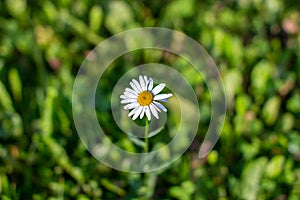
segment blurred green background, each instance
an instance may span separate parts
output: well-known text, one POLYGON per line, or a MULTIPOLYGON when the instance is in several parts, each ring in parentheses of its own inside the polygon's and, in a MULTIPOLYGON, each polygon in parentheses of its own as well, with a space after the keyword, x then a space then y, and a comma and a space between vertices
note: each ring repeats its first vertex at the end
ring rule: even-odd
MULTIPOLYGON (((300 17, 300 2, 289 0, 226 0, 222 1, 204 0, 172 0, 153 1, 147 0, 129 1, 64 0, 50 1, 0 0, 0 189, 0 199, 181 199, 264 199, 293 200, 300 199, 300 35, 299 31, 300 17), (205 159, 199 160, 197 156, 200 142, 209 123, 210 98, 203 82, 193 77, 193 71, 187 68, 182 73, 191 78, 190 82, 199 96, 200 108, 207 111, 202 113, 198 137, 185 154, 168 168, 158 174, 135 174, 120 172, 105 166, 92 157, 83 146, 77 134, 73 123, 71 98, 74 78, 87 53, 103 40, 115 34, 131 28, 147 26, 165 27, 183 32, 203 45, 216 62, 223 77, 227 94, 227 115, 221 137, 214 149, 205 159)), ((137 51, 132 57, 127 57, 117 60, 106 73, 110 78, 105 83, 108 96, 112 89, 112 83, 133 66, 153 61, 173 65, 181 65, 176 59, 158 52, 137 51)), ((109 99, 104 99, 96 105, 107 111, 100 117, 108 132, 116 133, 118 130, 112 125, 109 107, 109 99)), ((119 137, 116 142, 125 149, 135 151, 140 150, 125 137, 119 137)))

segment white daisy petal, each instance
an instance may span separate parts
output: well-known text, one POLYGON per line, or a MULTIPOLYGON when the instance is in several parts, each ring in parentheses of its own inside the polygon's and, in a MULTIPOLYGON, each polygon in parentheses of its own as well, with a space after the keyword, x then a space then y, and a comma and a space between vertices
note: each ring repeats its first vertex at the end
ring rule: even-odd
POLYGON ((139 94, 135 91, 129 88, 126 88, 125 91, 128 92, 129 92, 136 95, 137 97, 138 95, 139 94))
POLYGON ((160 103, 156 101, 153 101, 154 104, 158 107, 165 112, 167 112, 167 109, 160 103))
POLYGON ((156 109, 154 108, 153 104, 151 104, 149 105, 151 112, 156 119, 159 119, 158 113, 156 109))
POLYGON ((136 102, 137 102, 137 99, 123 99, 122 101, 121 99, 121 104, 131 103, 136 102))
POLYGON ((168 102, 168 99, 161 99, 157 101, 164 102, 168 102))
POLYGON ((139 106, 135 107, 132 111, 129 112, 128 116, 131 117, 134 113, 135 115, 136 110, 141 106, 139 106))
POLYGON ((133 120, 137 119, 137 118, 140 114, 142 112, 143 108, 142 106, 139 106, 137 110, 135 112, 132 118, 133 120))
POLYGON ((137 95, 133 94, 134 93, 126 92, 126 90, 123 94, 128 98, 137 98, 137 95))
POLYGON ((148 89, 148 91, 151 91, 153 87, 153 82, 152 78, 149 78, 148 89))
MULTIPOLYGON (((146 76, 144 76, 145 84, 147 87, 148 83, 148 77, 146 76)), ((147 89, 147 88, 146 87, 146 89, 147 89)))
POLYGON ((132 80, 132 81, 136 86, 139 92, 142 92, 143 91, 140 85, 137 80, 133 79, 132 80))
POLYGON ((145 112, 147 117, 150 122, 151 119, 151 115, 150 110, 148 106, 145 107, 145 112))
POLYGON ((163 90, 166 84, 164 83, 162 83, 158 85, 152 90, 152 92, 155 96, 156 95, 163 90))
POLYGON ((123 99, 127 99, 128 97, 124 95, 120 95, 120 98, 123 99))
POLYGON ((163 100, 168 98, 172 96, 174 94, 159 94, 155 96, 154 95, 154 100, 163 100))
POLYGON ((137 87, 133 82, 130 82, 130 85, 135 92, 137 93, 141 92, 140 91, 137 87))
POLYGON ((139 78, 141 88, 144 92, 146 90, 146 86, 145 82, 143 78, 144 77, 140 75, 139 78))
POLYGON ((145 107, 143 107, 143 109, 140 115, 140 118, 141 120, 144 116, 145 112, 145 107))
POLYGON ((151 105, 159 112, 161 112, 161 110, 153 103, 149 104, 151 105))
POLYGON ((139 103, 135 102, 128 104, 123 107, 125 110, 129 110, 137 107, 138 105, 139 107, 139 103))

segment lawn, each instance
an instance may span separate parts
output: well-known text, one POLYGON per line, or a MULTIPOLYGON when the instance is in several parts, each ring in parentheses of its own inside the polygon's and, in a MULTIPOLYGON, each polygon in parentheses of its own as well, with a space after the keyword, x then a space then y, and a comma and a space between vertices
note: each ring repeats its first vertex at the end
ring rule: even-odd
MULTIPOLYGON (((0 199, 52 199, 177 199, 182 200, 231 199, 262 200, 266 199, 289 200, 300 200, 300 11, 300 2, 285 0, 226 0, 222 1, 170 0, 155 1, 143 0, 114 0, 110 1, 82 0, 33 1, 27 0, 0 0, 0 190, 0 199), (97 74, 102 62, 92 51, 98 44, 121 32, 144 27, 161 27, 180 32, 202 45, 216 65, 226 93, 224 123, 220 130, 220 138, 206 157, 199 159, 198 153, 209 127, 212 114, 213 95, 220 92, 211 87, 206 78, 194 68, 190 62, 175 54, 157 49, 138 49, 119 56, 103 72, 103 76, 96 85, 94 103, 84 96, 89 90, 97 74), (124 74, 153 76, 156 85, 177 76, 173 69, 182 75, 191 87, 185 87, 171 80, 162 93, 174 93, 169 102, 164 104, 168 110, 167 114, 159 113, 166 124, 156 132, 154 128, 146 150, 144 140, 130 138, 121 127, 132 123, 143 128, 146 118, 134 120, 130 119, 120 103, 119 92, 129 86, 128 77, 122 78, 124 74), (94 146, 99 142, 90 125, 89 115, 95 116, 106 138, 124 151, 138 153, 157 150, 168 145, 176 134, 176 128, 181 127, 182 136, 175 149, 165 148, 157 159, 162 162, 172 160, 172 152, 178 153, 179 157, 163 168, 156 167, 153 173, 131 173, 126 167, 122 155, 101 144, 98 153, 109 157, 116 167, 108 166, 106 162, 101 162, 81 139, 87 137, 94 146), (94 55, 98 67, 83 71, 79 70, 86 60, 93 60, 94 55), (74 95, 74 85, 76 81, 87 84, 80 92, 79 96, 74 95), (200 118, 190 142, 188 141, 193 124, 193 120, 197 119, 198 108, 200 118), (154 63, 150 70, 135 68, 140 65, 154 63), (84 126, 86 133, 79 132, 77 120, 84 126), (192 89, 197 105, 190 103, 193 99, 188 88, 192 89), (169 66, 171 75, 166 71, 164 66, 169 66), (183 96, 175 95, 175 89, 183 96), (74 112, 82 115, 76 118, 74 112), (87 112, 91 107, 94 112, 87 112), (116 116, 121 123, 116 122, 116 116)), ((135 36, 125 42, 127 46, 141 44, 135 36)), ((175 48, 180 47, 180 38, 169 44, 175 48)), ((111 50, 117 50, 124 47, 111 45, 111 50)), ((145 36, 147 40, 156 42, 155 38, 145 36)), ((112 56, 108 50, 106 59, 112 56)), ((199 54, 199 62, 203 61, 199 54)))

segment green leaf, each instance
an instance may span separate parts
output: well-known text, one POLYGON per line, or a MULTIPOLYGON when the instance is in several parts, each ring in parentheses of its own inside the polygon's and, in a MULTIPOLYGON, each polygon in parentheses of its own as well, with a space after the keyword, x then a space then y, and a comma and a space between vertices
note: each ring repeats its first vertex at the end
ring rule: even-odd
POLYGON ((145 142, 137 138, 138 137, 130 136, 128 133, 128 139, 132 142, 138 146, 143 147, 144 149, 145 143, 145 142))
POLYGON ((5 85, 0 81, 0 106, 4 108, 5 110, 10 111, 14 111, 12 100, 7 90, 6 89, 5 85))
POLYGON ((120 144, 123 149, 130 152, 135 152, 135 148, 133 144, 131 144, 133 143, 129 141, 131 140, 128 140, 124 138, 125 139, 122 139, 120 144))
POLYGON ((14 68, 13 68, 9 70, 9 74, 8 75, 9 81, 11 88, 14 99, 19 102, 22 100, 22 84, 18 71, 14 68))
POLYGON ((73 178, 79 183, 83 183, 85 179, 82 169, 79 168, 72 165, 72 164, 67 153, 61 144, 60 144, 52 138, 49 136, 47 136, 41 135, 41 140, 43 143, 43 144, 47 146, 53 156, 53 157, 58 164, 60 166, 73 178))
POLYGON ((238 95, 236 99, 235 108, 238 114, 243 115, 248 111, 250 107, 252 102, 251 103, 251 99, 247 94, 243 93, 243 94, 238 95))
POLYGON ((224 82, 226 91, 226 93, 228 101, 228 105, 231 107, 233 106, 234 96, 241 90, 242 84, 242 75, 240 71, 236 69, 235 69, 228 71, 226 74, 224 82))
POLYGON ((118 33, 125 30, 125 29, 132 28, 136 26, 134 21, 133 18, 131 9, 125 1, 110 1, 109 3, 109 7, 108 12, 105 18, 105 25, 108 30, 114 34, 118 33))
POLYGON ((97 32, 98 32, 102 23, 103 17, 103 12, 102 7, 98 6, 100 5, 96 5, 92 7, 89 14, 89 26, 92 31, 97 32))
POLYGON ((240 192, 239 196, 241 199, 250 200, 256 200, 257 198, 258 193, 260 185, 260 182, 264 172, 266 164, 267 164, 267 160, 265 157, 261 157, 248 163, 244 168, 242 174, 242 181, 240 187, 240 192))
POLYGON ((171 1, 165 8, 166 10, 165 15, 165 19, 169 21, 171 21, 175 19, 178 19, 192 16, 194 12, 195 9, 194 4, 195 4, 194 0, 174 0, 176 1, 171 1))
POLYGON ((251 73, 251 86, 253 93, 256 95, 256 99, 257 97, 261 98, 261 95, 264 95, 267 91, 268 90, 270 85, 269 82, 274 72, 274 70, 273 66, 270 62, 263 60, 255 65, 251 73))
POLYGON ((287 107, 290 112, 299 114, 300 112, 300 92, 299 90, 295 90, 295 92, 292 96, 287 102, 287 107))
POLYGON ((52 22, 54 22, 56 20, 57 16, 57 10, 53 3, 50 1, 45 1, 43 5, 43 11, 45 14, 45 15, 48 19, 49 20, 52 22))
POLYGON ((136 192, 138 193, 140 198, 138 199, 151 199, 155 190, 156 183, 157 179, 157 175, 154 173, 147 173, 144 178, 144 186, 143 186, 136 192))
POLYGON ((188 180, 182 182, 180 186, 175 186, 170 189, 170 195, 178 199, 183 200, 187 200, 191 199, 191 195, 194 193, 196 188, 194 183, 192 181, 188 180))
POLYGON ((6 0, 6 3, 7 9, 12 16, 19 18, 23 16, 24 16, 26 10, 27 4, 25 0, 6 0))
POLYGON ((7 111, 3 111, 5 112, 0 112, 0 139, 3 138, 15 138, 21 136, 23 132, 23 123, 21 118, 19 114, 15 112, 7 111))
POLYGON ((54 111, 54 101, 58 94, 58 92, 56 88, 52 86, 49 86, 47 89, 47 95, 44 101, 44 106, 42 114, 41 128, 43 133, 44 134, 48 136, 48 135, 52 134, 53 128, 53 120, 52 116, 54 111))
POLYGON ((111 181, 106 179, 101 179, 101 183, 103 186, 104 187, 108 190, 114 192, 114 193, 119 195, 120 196, 124 196, 126 193, 127 192, 115 184, 111 183, 111 181))
POLYGON ((286 133, 287 133, 293 129, 295 122, 295 117, 290 113, 284 113, 282 117, 280 118, 281 120, 280 126, 283 132, 284 131, 286 133))
POLYGON ((192 181, 188 180, 186 181, 185 181, 181 184, 183 189, 187 192, 186 193, 190 195, 194 193, 196 188, 195 189, 195 185, 192 181))
POLYGON ((271 178, 275 178, 279 176, 280 175, 282 171, 284 166, 285 158, 283 155, 277 155, 273 157, 269 162, 266 168, 266 175, 271 178))
POLYGON ((6 175, 7 174, 2 174, 1 172, 0 177, 0 193, 5 194, 9 193, 10 189, 9 181, 6 175))
POLYGON ((184 188, 182 188, 178 186, 173 186, 175 187, 171 187, 169 191, 171 196, 180 200, 189 200, 189 198, 186 193, 183 189, 184 188))
POLYGON ((273 125, 275 122, 278 116, 280 109, 281 101, 279 97, 277 96, 273 96, 275 97, 270 98, 265 104, 263 108, 263 115, 265 120, 268 125, 273 125))
POLYGON ((289 133, 288 138, 289 136, 289 141, 288 148, 289 152, 293 154, 296 154, 300 152, 300 137, 299 132, 295 131, 293 131, 289 133))
POLYGON ((82 21, 78 19, 69 13, 65 10, 61 10, 60 13, 60 20, 67 24, 78 34, 92 44, 97 45, 103 40, 103 39, 92 31, 90 31, 89 27, 82 21))
POLYGON ((9 197, 5 195, 2 195, 0 196, 2 200, 11 200, 11 198, 9 198, 9 197))
POLYGON ((208 154, 207 160, 210 165, 212 165, 216 164, 216 163, 218 160, 218 152, 214 150, 212 151, 208 154))
POLYGON ((250 143, 243 142, 240 147, 242 152, 245 159, 246 160, 250 160, 254 158, 259 152, 260 148, 260 140, 254 140, 250 143))

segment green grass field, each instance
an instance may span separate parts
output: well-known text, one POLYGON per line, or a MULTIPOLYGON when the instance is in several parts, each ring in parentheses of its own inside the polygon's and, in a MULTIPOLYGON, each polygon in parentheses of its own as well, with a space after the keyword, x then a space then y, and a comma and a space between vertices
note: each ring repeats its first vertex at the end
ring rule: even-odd
MULTIPOLYGON (((222 1, 204 0, 164 0, 160 1, 140 0, 111 1, 81 0, 34 1, 24 0, 0 0, 0 199, 52 199, 177 199, 182 200, 231 199, 262 200, 266 199, 289 200, 300 200, 300 25, 300 2, 289 0, 226 0, 222 1), (78 69, 88 53, 102 41, 120 32, 137 27, 164 27, 182 32, 199 42, 207 51, 215 61, 223 79, 226 92, 227 115, 220 139, 205 159, 198 159, 199 147, 208 127, 210 118, 210 96, 205 84, 183 60, 160 51, 138 50, 113 62, 106 72, 101 91, 96 94, 96 107, 98 118, 109 138, 116 144, 127 151, 142 152, 141 148, 130 141, 118 128, 111 116, 110 97, 114 84, 126 72, 134 66, 152 62, 161 63, 180 68, 182 74, 189 77, 189 81, 197 95, 201 112, 201 120, 195 141, 180 158, 167 168, 157 173, 144 174, 121 172, 106 166, 93 157, 85 148, 79 138, 73 121, 72 108, 72 95, 73 85, 78 69)), ((150 141, 153 148, 168 144, 170 134, 167 128, 150 141)), ((174 114, 171 119, 174 124, 180 119, 174 114)))

